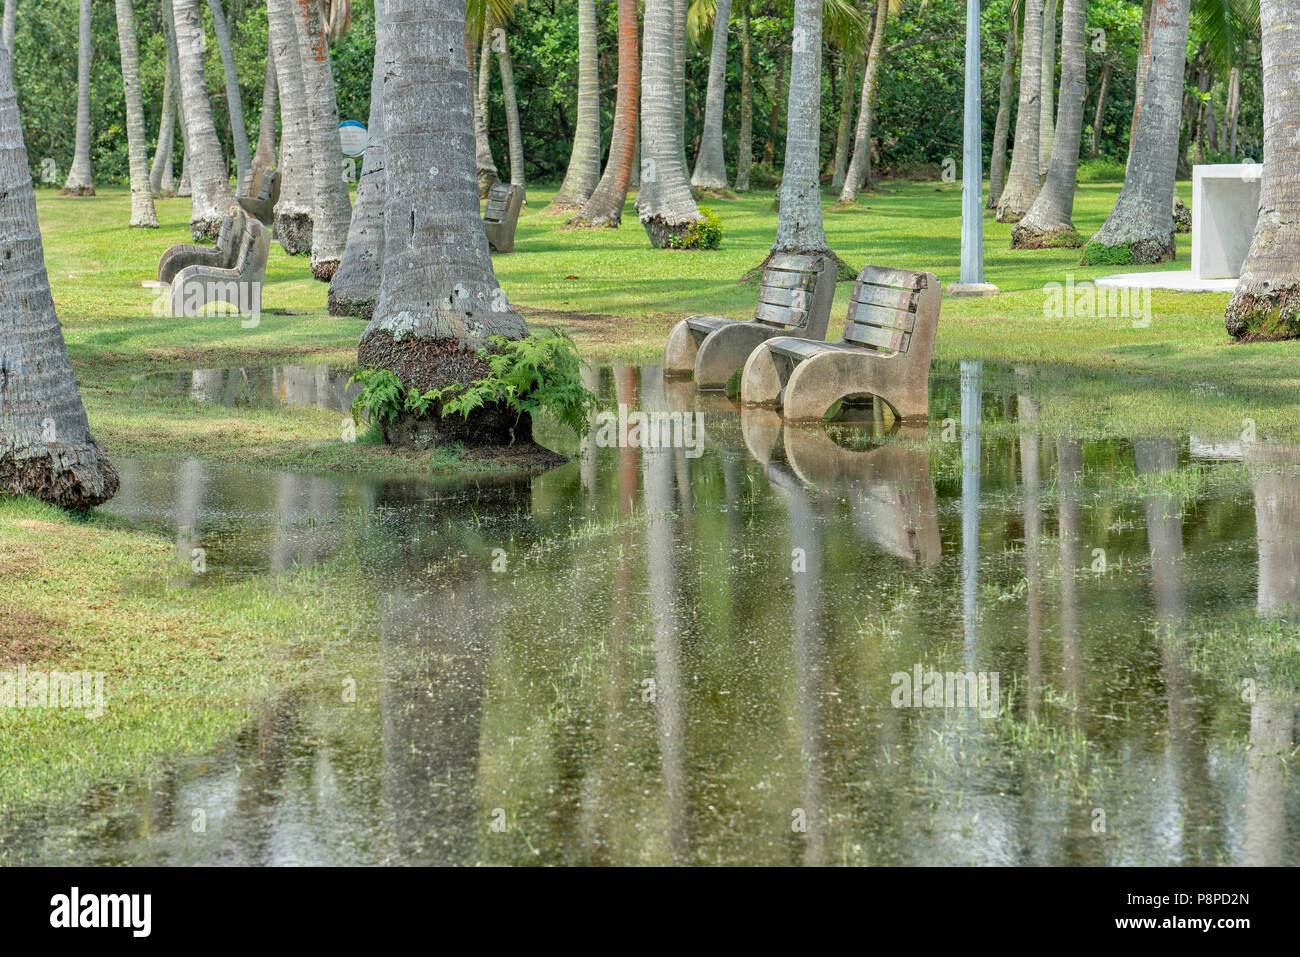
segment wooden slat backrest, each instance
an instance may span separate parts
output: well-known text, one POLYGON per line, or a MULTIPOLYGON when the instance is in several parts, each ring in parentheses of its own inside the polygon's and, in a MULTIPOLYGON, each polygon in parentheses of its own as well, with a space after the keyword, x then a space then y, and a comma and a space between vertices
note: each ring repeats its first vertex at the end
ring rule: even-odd
POLYGON ((929 284, 925 273, 868 266, 861 271, 853 290, 843 339, 881 351, 907 353, 916 319, 916 311, 921 292, 929 284))
POLYGON ((510 192, 509 186, 504 184, 496 184, 490 189, 484 219, 493 222, 499 222, 507 211, 510 192))
POLYGON ((769 263, 763 274, 757 306, 754 317, 755 321, 788 329, 799 328, 806 325, 822 263, 820 257, 795 254, 777 254, 769 263))

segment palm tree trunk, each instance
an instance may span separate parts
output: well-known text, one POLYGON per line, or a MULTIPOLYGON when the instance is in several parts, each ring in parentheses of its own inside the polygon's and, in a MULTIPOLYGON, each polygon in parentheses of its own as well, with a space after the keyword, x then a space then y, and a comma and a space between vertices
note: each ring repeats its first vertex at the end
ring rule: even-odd
POLYGON ((691 193, 683 161, 682 130, 675 87, 675 0, 647 0, 643 43, 642 80, 642 132, 643 140, 642 181, 637 201, 639 217, 653 246, 665 249, 686 228, 702 219, 691 193))
POLYGON ((735 188, 738 193, 748 191, 750 187, 750 175, 753 164, 752 147, 753 114, 751 28, 750 0, 741 0, 741 44, 742 50, 740 126, 738 137, 735 188))
POLYGON ((196 238, 215 238, 219 232, 222 219, 235 201, 213 122, 206 87, 201 45, 202 23, 197 0, 173 0, 181 95, 183 101, 188 153, 185 166, 192 192, 191 233, 196 238))
POLYGON ((0 377, 0 493, 33 495, 68 509, 85 509, 106 502, 118 489, 119 477, 101 446, 92 438, 51 295, 33 189, 12 78, 9 47, 0 44, 0 197, 0 246, 4 251, 4 268, 0 270, 0 377))
POLYGON ((1259 212, 1252 244, 1233 296, 1226 310, 1226 328, 1233 337, 1300 338, 1300 168, 1295 160, 1300 153, 1300 114, 1293 107, 1300 93, 1300 0, 1261 0, 1261 18, 1263 70, 1263 168, 1259 212))
POLYGON ((1039 179, 1047 175, 1051 157, 1054 134, 1054 89, 1056 77, 1056 35, 1058 6, 1061 0, 1046 0, 1043 13, 1042 66, 1040 77, 1041 91, 1039 103, 1040 114, 1039 129, 1039 179))
POLYGON ((999 102, 991 151, 987 208, 996 210, 1004 187, 1007 167, 1007 143, 1010 124, 1010 109, 1012 92, 1015 88, 1015 62, 1018 45, 1017 26, 1016 18, 1011 18, 1004 50, 1004 58, 999 88, 999 102))
POLYGON ((555 213, 570 212, 586 202, 600 180, 601 140, 600 127, 596 0, 578 0, 579 49, 578 54, 578 91, 577 114, 572 151, 564 181, 547 211, 555 213))
POLYGON ((501 31, 499 35, 498 65, 501 76, 504 107, 506 112, 508 149, 510 161, 510 184, 526 189, 525 162, 520 119, 513 69, 513 63, 509 50, 508 36, 503 28, 497 28, 501 31))
POLYGON ((1153 0, 1144 0, 1138 51, 1136 62, 1135 87, 1135 97, 1130 129, 1129 156, 1131 158, 1137 133, 1150 64, 1151 50, 1152 12, 1153 0))
POLYGON ((1182 95, 1189 19, 1189 0, 1154 0, 1152 13, 1151 58, 1138 129, 1123 188, 1105 224, 1093 237, 1085 253, 1085 261, 1128 259, 1136 263, 1161 262, 1175 257, 1173 209, 1175 176, 1178 161, 1182 95))
POLYGON ((328 282, 337 269, 344 253, 352 212, 348 187, 342 177, 340 165, 343 156, 339 131, 338 109, 330 60, 318 0, 294 0, 294 11, 311 127, 312 181, 312 241, 310 265, 313 276, 320 281, 328 282))
POLYGON ((252 160, 252 169, 268 171, 275 168, 276 140, 276 114, 278 101, 273 51, 268 44, 266 69, 258 134, 258 139, 252 160))
POLYGON ((1113 72, 1113 61, 1108 59, 1104 64, 1094 116, 1089 156, 1090 159, 1096 159, 1100 153, 1101 130, 1104 122, 1105 110, 1109 89, 1110 78, 1113 72))
POLYGON ((383 95, 383 81, 387 60, 387 31, 385 19, 385 0, 375 0, 375 52, 373 62, 367 143, 345 250, 340 266, 330 282, 327 300, 329 314, 357 316, 370 321, 379 293, 384 247, 383 213, 386 196, 383 95))
POLYGON ((691 181, 692 186, 700 189, 723 190, 727 189, 727 181, 723 139, 723 118, 725 93, 727 49, 731 0, 716 0, 703 130, 700 147, 691 181))
POLYGON ((137 41, 133 6, 130 0, 115 0, 125 101, 131 200, 130 226, 156 228, 158 224, 150 183, 137 41))
POLYGON ((640 59, 638 44, 638 0, 618 0, 618 44, 619 66, 616 103, 611 144, 605 170, 598 185, 577 216, 570 220, 570 225, 604 225, 612 228, 619 225, 634 167, 639 113, 640 59))
POLYGON ((242 97, 238 81, 238 75, 233 53, 230 34, 221 0, 208 0, 219 51, 223 66, 228 112, 237 168, 236 183, 243 183, 250 170, 251 162, 249 143, 243 113, 242 97))
POLYGON ((690 0, 675 0, 673 7, 674 29, 673 38, 674 60, 674 84, 675 110, 680 128, 678 141, 681 152, 681 168, 688 173, 690 168, 685 147, 686 111, 686 70, 688 9, 690 0))
POLYGON ((481 41, 481 55, 479 55, 475 74, 475 50, 472 40, 467 34, 466 45, 471 81, 476 78, 476 94, 471 99, 475 136, 477 175, 481 197, 485 197, 490 189, 500 178, 491 150, 489 134, 490 78, 491 71, 490 52, 490 35, 485 29, 481 41))
POLYGON ((150 185, 153 193, 171 193, 174 187, 169 170, 174 148, 175 116, 175 77, 173 65, 169 56, 164 71, 164 82, 162 106, 159 131, 150 172, 150 185), (164 189, 164 175, 167 180, 164 189))
POLYGON ((889 11, 889 0, 877 0, 873 30, 863 80, 852 156, 838 200, 841 203, 855 203, 858 192, 869 177, 872 117, 878 84, 877 79, 883 55, 883 42, 889 11))
POLYGON ((1061 62, 1062 66, 1057 135, 1053 147, 1047 179, 1030 209, 1011 231, 1013 248, 1041 248, 1045 246, 1080 245, 1072 220, 1086 87, 1086 69, 1084 41, 1088 0, 1065 0, 1062 18, 1061 62))
POLYGON ((74 158, 62 193, 80 196, 94 195, 93 179, 90 154, 90 85, 91 59, 93 48, 91 5, 92 0, 79 0, 78 80, 77 111, 74 158))
MULTIPOLYGON (((488 345, 489 335, 521 338, 529 333, 523 318, 508 305, 494 275, 487 239, 482 227, 474 157, 469 70, 462 46, 465 29, 465 0, 388 0, 386 13, 390 68, 386 70, 383 90, 386 179, 384 258, 379 300, 358 347, 359 366, 389 369, 408 387, 423 390, 482 375, 485 364, 470 351, 488 345)), ((501 409, 484 408, 464 420, 457 414, 443 421, 432 415, 435 442, 441 440, 443 425, 474 441, 501 439, 503 428, 501 409)))
POLYGON ((275 208, 273 234, 287 254, 295 255, 311 251, 314 178, 310 115, 292 0, 267 0, 269 43, 273 53, 280 110, 280 197, 275 208))
POLYGON ((1024 43, 1022 51, 1020 85, 1011 165, 1006 184, 998 202, 996 218, 998 222, 1016 222, 1027 212, 1039 192, 1038 155, 1042 58, 1042 34, 1043 0, 1023 0, 1026 4, 1023 28, 1024 43))
POLYGON ((16 0, 4 0, 3 25, 0 29, 0 41, 12 54, 14 37, 16 25, 16 0))
POLYGON ((1240 103, 1240 70, 1239 66, 1233 66, 1230 72, 1228 98, 1226 106, 1226 121, 1228 128, 1228 150, 1234 157, 1238 154, 1238 115, 1240 103))
POLYGON ((184 108, 179 68, 177 68, 177 94, 175 98, 176 106, 177 124, 176 128, 181 138, 182 150, 182 163, 181 174, 177 182, 176 195, 182 198, 190 198, 192 194, 191 189, 189 164, 190 152, 188 139, 185 135, 185 127, 184 108))
POLYGON ((850 149, 850 139, 853 129, 852 107, 853 109, 857 65, 856 61, 844 61, 841 71, 842 82, 836 143, 832 167, 832 190, 837 191, 842 188, 847 172, 850 149))

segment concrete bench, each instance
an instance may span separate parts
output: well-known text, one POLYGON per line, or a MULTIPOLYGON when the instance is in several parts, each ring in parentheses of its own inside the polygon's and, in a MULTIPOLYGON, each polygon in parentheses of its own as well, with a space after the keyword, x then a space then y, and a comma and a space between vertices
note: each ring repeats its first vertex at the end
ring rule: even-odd
POLYGON ((899 421, 928 419, 928 376, 943 291, 935 274, 868 266, 861 271, 854 286, 844 336, 837 342, 816 342, 801 338, 779 337, 762 342, 749 356, 742 375, 741 394, 742 404, 778 408, 786 422, 818 422, 839 399, 868 395, 884 400, 899 421))
POLYGON ((194 316, 202 313, 210 303, 225 302, 242 314, 260 316, 262 286, 264 281, 271 239, 270 231, 254 218, 248 217, 241 237, 236 261, 230 269, 201 265, 188 266, 177 273, 169 291, 169 315, 174 316, 194 316))
POLYGON ((170 247, 160 258, 157 275, 157 284, 170 284, 181 270, 192 265, 203 265, 218 268, 231 268, 238 257, 240 239, 248 216, 241 207, 234 206, 223 220, 215 246, 180 244, 170 247))
POLYGON ((524 198, 524 190, 519 186, 501 183, 497 183, 490 188, 483 220, 491 252, 510 253, 514 251, 514 239, 517 222, 524 198))
POLYGON ((276 170, 258 168, 253 170, 246 189, 236 196, 237 201, 248 214, 257 218, 263 225, 270 226, 273 220, 275 206, 278 201, 280 190, 280 173, 276 170))
POLYGON ((797 337, 820 341, 824 338, 832 306, 837 275, 835 261, 823 256, 783 254, 773 258, 763 273, 757 305, 753 320, 743 321, 708 315, 693 315, 678 323, 669 335, 665 348, 664 371, 665 376, 693 375, 697 389, 724 389, 734 373, 744 365, 747 357, 760 343, 773 337, 797 337))

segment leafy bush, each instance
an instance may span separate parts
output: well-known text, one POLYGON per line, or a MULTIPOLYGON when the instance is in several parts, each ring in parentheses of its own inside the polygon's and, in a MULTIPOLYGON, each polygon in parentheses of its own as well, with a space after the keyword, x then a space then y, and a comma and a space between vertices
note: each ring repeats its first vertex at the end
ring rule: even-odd
POLYGON ((1082 265, 1127 265, 1134 263, 1134 255, 1130 245, 1124 244, 1112 246, 1093 241, 1088 241, 1082 259, 1082 265))
POLYGON ((1080 183, 1092 183, 1121 182, 1125 179, 1126 171, 1126 165, 1123 161, 1099 158, 1085 161, 1079 164, 1076 180, 1080 183))
POLYGON ((373 421, 385 421, 407 411, 421 417, 436 403, 439 416, 461 414, 465 419, 476 409, 492 403, 502 403, 519 417, 546 409, 583 437, 590 430, 590 416, 597 406, 597 398, 583 383, 579 372, 585 364, 579 356, 571 338, 561 331, 544 330, 523 339, 509 340, 499 336, 490 337, 491 347, 478 350, 477 355, 487 362, 491 374, 466 386, 456 383, 422 392, 412 387, 404 389, 396 374, 384 369, 358 369, 349 381, 363 384, 363 390, 353 402, 353 414, 362 411, 373 421))
POLYGON ((702 222, 692 223, 679 234, 672 236, 670 243, 673 249, 717 249, 721 243, 723 230, 720 220, 708 207, 702 205, 698 207, 700 213, 704 218, 702 222))

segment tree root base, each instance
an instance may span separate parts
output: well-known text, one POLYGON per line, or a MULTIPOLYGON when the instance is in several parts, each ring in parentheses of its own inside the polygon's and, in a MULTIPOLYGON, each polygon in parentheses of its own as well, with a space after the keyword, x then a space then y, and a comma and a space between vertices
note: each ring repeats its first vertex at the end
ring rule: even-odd
POLYGON ((363 319, 368 322, 372 318, 377 299, 375 297, 363 298, 357 298, 344 294, 336 294, 332 288, 327 295, 327 310, 330 315, 341 317, 351 316, 363 319))
POLYGON ((59 194, 63 196, 78 197, 88 197, 95 196, 96 192, 93 186, 69 187, 60 188, 59 194))
POLYGON ((1300 281, 1282 285, 1271 285, 1263 289, 1254 283, 1249 286, 1239 285, 1225 312, 1225 328, 1232 337, 1243 342, 1270 341, 1300 338, 1300 281))
POLYGON ((1086 244, 1081 261, 1081 265, 1122 265, 1158 263, 1175 260, 1175 246, 1172 232, 1167 240, 1152 238, 1146 238, 1127 243, 1111 245, 1093 239, 1086 244))
POLYGON ((1083 248, 1087 242, 1072 226, 1068 227, 1064 226, 1050 229, 1041 229, 1022 223, 1013 226, 1011 232, 1011 249, 1022 249, 1083 248))
POLYGON ((292 256, 310 252, 312 239, 312 220, 310 212, 284 213, 277 212, 274 217, 273 238, 279 242, 285 253, 292 256))
POLYGON ((0 492, 14 495, 31 494, 47 502, 69 510, 83 511, 108 501, 119 489, 119 475, 100 445, 92 439, 89 445, 72 448, 64 447, 41 454, 18 458, 11 454, 0 457, 0 492))
POLYGON ((749 270, 738 280, 738 284, 751 285, 757 285, 761 279, 764 272, 773 258, 778 255, 798 254, 803 255, 821 255, 826 256, 833 260, 836 266, 837 282, 854 281, 858 273, 834 252, 828 249, 813 250, 787 249, 777 250, 773 248, 761 263, 749 270))
POLYGON ((336 258, 317 260, 313 258, 310 265, 310 268, 314 278, 320 281, 328 283, 333 277, 339 268, 341 260, 336 258))

